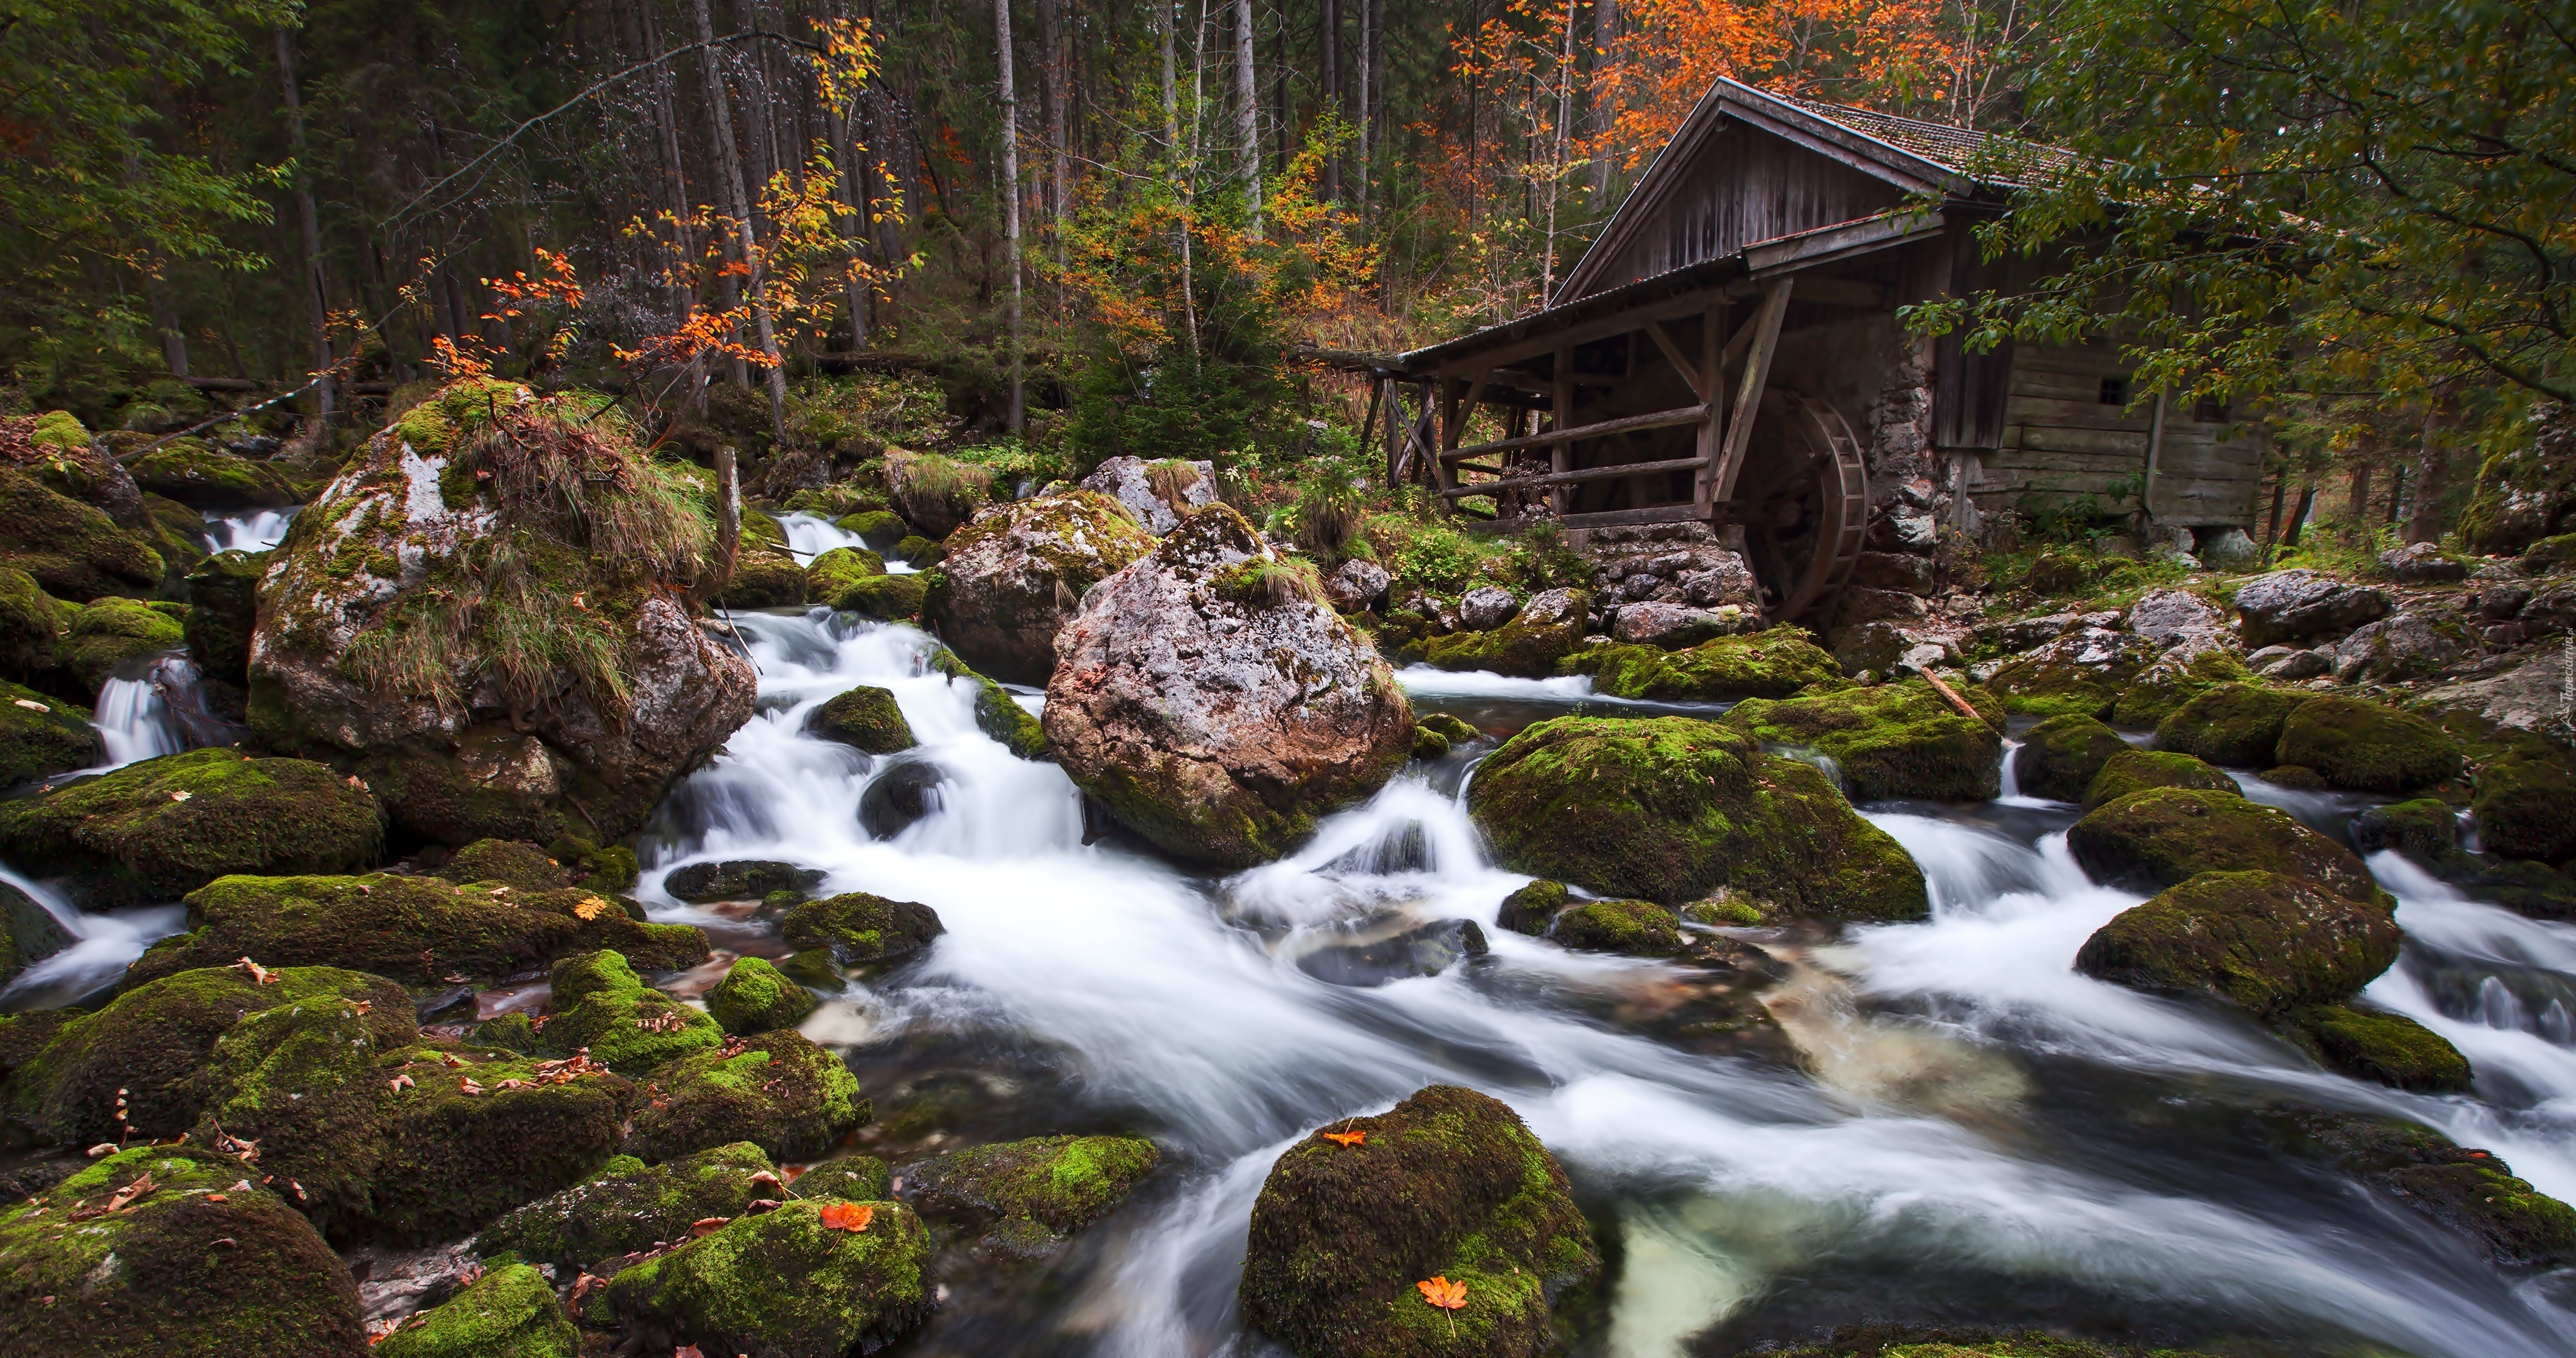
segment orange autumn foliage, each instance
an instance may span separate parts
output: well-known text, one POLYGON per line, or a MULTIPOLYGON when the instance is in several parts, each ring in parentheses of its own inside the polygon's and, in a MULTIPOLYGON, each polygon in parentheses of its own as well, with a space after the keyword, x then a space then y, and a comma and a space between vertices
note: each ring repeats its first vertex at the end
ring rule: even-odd
POLYGON ((873 1205, 834 1202, 823 1205, 819 1212, 820 1223, 826 1228, 854 1232, 864 1232, 872 1221, 874 1210, 873 1205))
POLYGON ((1464 1281, 1453 1282, 1441 1275, 1416 1283, 1417 1288, 1428 1304, 1446 1311, 1462 1310, 1467 1303, 1467 1290, 1464 1281))
POLYGON ((1337 1143, 1347 1148, 1364 1144, 1367 1138, 1366 1131, 1350 1131, 1348 1132, 1323 1132, 1319 1133, 1323 1138, 1337 1143))

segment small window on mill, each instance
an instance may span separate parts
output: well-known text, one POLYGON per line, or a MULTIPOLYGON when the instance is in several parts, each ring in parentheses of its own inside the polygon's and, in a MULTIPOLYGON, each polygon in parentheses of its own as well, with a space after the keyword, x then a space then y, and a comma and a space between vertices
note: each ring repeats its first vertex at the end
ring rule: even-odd
POLYGON ((2125 406, 2129 400, 2129 379, 2124 376, 2106 376, 2100 381, 2099 400, 2100 404, 2125 406))

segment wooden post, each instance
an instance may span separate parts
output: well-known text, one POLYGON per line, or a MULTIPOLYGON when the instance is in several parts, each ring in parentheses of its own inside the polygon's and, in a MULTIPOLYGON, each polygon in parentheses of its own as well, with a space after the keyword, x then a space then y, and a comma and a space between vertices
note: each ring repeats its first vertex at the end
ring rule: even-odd
POLYGON ((2153 409, 2140 491, 2140 515, 2142 528, 2153 525, 2152 494, 2158 477, 2161 445, 2167 421, 2168 393, 2159 389, 2153 409))
POLYGON ((1714 471, 1713 503, 1730 500, 1746 454, 1751 427, 1758 410, 1795 276, 1785 275, 1765 283, 1762 304, 1751 325, 1750 341, 1718 464, 1714 471))
POLYGON ((1714 517, 1717 463, 1724 444, 1726 409, 1723 394, 1723 339, 1729 306, 1721 295, 1712 299, 1702 315, 1698 387, 1708 411, 1696 434, 1696 447, 1704 465, 1694 478, 1694 509, 1703 521, 1714 517))
MULTIPOLYGON (((1560 346, 1555 353, 1553 363, 1553 430, 1560 431, 1571 428, 1574 393, 1571 346, 1560 346)), ((1574 464, 1572 442, 1560 442, 1551 448, 1551 472, 1562 473, 1571 470, 1574 464)), ((1550 490, 1550 500, 1555 513, 1561 516, 1569 510, 1572 491, 1566 485, 1550 490)))

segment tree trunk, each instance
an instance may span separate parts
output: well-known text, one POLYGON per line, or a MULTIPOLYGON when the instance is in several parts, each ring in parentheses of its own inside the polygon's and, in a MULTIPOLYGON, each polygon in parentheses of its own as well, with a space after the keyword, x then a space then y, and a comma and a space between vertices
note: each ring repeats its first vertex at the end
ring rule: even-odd
POLYGON ((1194 168, 1183 155, 1178 112, 1174 0, 1156 0, 1161 30, 1162 88, 1167 158, 1176 171, 1176 185, 1181 201, 1176 232, 1180 249, 1186 343, 1194 359, 1198 353, 1194 290, 1191 229, 1194 200, 1194 168))
POLYGON ((1260 106, 1255 58, 1252 0, 1235 0, 1237 125, 1241 170, 1248 200, 1250 233, 1257 239, 1262 233, 1262 174, 1259 123, 1260 106))
POLYGON ((2370 521, 2371 511, 2373 468, 2368 461, 2356 463, 2351 472, 2348 520, 2355 527, 2366 532, 2370 521))
POLYGON ((1355 106, 1356 133, 1353 158, 1357 206, 1364 212, 1369 203, 1372 161, 1373 100, 1375 88, 1374 70, 1378 0, 1360 0, 1358 47, 1355 71, 1357 86, 1355 106))
POLYGON ((1010 9, 1010 0, 994 0, 1003 146, 1002 198, 1005 211, 1006 251, 1011 293, 1008 308, 1010 375, 1008 430, 1015 436, 1025 432, 1024 356, 1022 326, 1021 192, 1016 121, 1017 111, 1010 9))
POLYGON ((745 235, 751 228, 749 197, 734 133, 729 94, 715 62, 714 37, 706 0, 690 0, 693 21, 704 48, 700 65, 713 119, 721 189, 727 194, 735 259, 746 263, 758 342, 767 362, 767 386, 775 436, 784 439, 785 386, 782 362, 764 289, 763 270, 752 240, 745 235))
MULTIPOLYGON (((1338 118, 1344 114, 1339 66, 1341 15, 1339 0, 1321 0, 1318 45, 1320 91, 1319 103, 1322 114, 1328 118, 1338 118)), ((1340 201, 1342 181, 1340 149, 1337 144, 1322 166, 1322 194, 1327 201, 1340 201)))
POLYGON ((1618 0, 1595 0, 1594 19, 1594 44, 1599 54, 1595 59, 1589 129, 1597 144, 1590 168, 1591 187, 1596 195, 1606 193, 1610 186, 1613 158, 1606 153, 1608 136, 1615 122, 1617 102, 1612 82, 1603 78, 1604 64, 1616 61, 1616 46, 1619 40, 1621 15, 1618 0))
MULTIPOLYGON (((186 335, 179 315, 169 300, 166 283, 159 277, 153 276, 146 279, 149 302, 153 312, 155 326, 160 335, 168 369, 173 376, 184 379, 190 375, 186 335)), ((156 250, 151 259, 156 267, 161 261, 156 250)))
POLYGON ((2449 389, 2437 387, 2427 413, 2418 456, 2414 507, 2406 528, 2405 541, 2410 544, 2421 542, 2439 543, 2443 529, 2440 502, 2447 488, 2449 434, 2458 410, 2449 389))
POLYGON ((712 599, 721 595, 728 586, 738 559, 741 524, 741 503, 736 450, 731 444, 723 444, 714 451, 714 470, 718 493, 715 555, 707 580, 700 588, 701 599, 712 599))
POLYGON ((1062 237, 1069 221, 1069 146, 1067 130, 1067 76, 1061 0, 1040 0, 1041 88, 1051 155, 1050 205, 1058 234, 1060 260, 1062 237))
POLYGON ((2317 486, 2312 482, 2303 486, 2297 506, 2279 543, 2283 547, 2297 547, 2300 543, 2304 528, 2314 508, 2317 492, 2317 486))
POLYGON ((1557 211, 1568 163, 1571 136, 1576 0, 1566 0, 1557 75, 1558 83, 1550 177, 1547 187, 1545 234, 1542 243, 1542 271, 1541 306, 1551 305, 1555 279, 1553 269, 1556 249, 1557 211))
POLYGON ((311 311, 310 334, 316 380, 317 413, 326 421, 338 411, 336 383, 331 371, 335 365, 329 338, 327 290, 318 231, 318 213, 305 160, 306 148, 305 126, 289 33, 281 28, 275 32, 276 55, 281 75, 284 105, 288 115, 290 150, 296 162, 294 188, 298 209, 303 268, 302 288, 311 311))

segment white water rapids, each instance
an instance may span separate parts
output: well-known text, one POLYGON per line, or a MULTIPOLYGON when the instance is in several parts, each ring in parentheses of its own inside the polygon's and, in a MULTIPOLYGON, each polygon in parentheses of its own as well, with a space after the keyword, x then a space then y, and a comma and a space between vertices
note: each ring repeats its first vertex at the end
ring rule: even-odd
MULTIPOLYGON (((1062 1300, 958 1351, 1181 1355, 1266 1352, 1237 1329, 1232 1299, 1250 1206, 1278 1151, 1319 1123, 1383 1109, 1428 1082, 1464 1083, 1510 1102, 1562 1161, 1621 1260, 1605 1351, 1660 1358, 1727 1324, 2081 1314, 2100 1324, 2371 1342, 2426 1356, 2576 1352, 2565 1279, 2509 1279, 2440 1227, 2326 1171, 2265 1153, 2243 1131, 2247 1111, 2282 1102, 2405 1113, 2498 1153, 2546 1192, 2576 1199, 2576 1057, 2545 999, 2576 984, 2576 931, 2464 902, 2393 858, 2376 863, 2415 942, 2369 998, 2418 1017, 2460 1045, 2481 1070, 2480 1098, 2411 1096, 2324 1073, 2251 1024, 2079 978, 2069 962, 2088 933, 2139 898, 2089 884, 2062 847, 2071 810, 2023 799, 1952 811, 1873 810, 1929 873, 1937 906, 1931 923, 1851 930, 1839 944, 1790 955, 1805 1068, 1686 1052, 1615 1018, 1685 979, 1670 964, 1575 953, 1490 927, 1487 961, 1368 988, 1328 984, 1296 966, 1296 955, 1363 917, 1491 919, 1520 876, 1490 866, 1455 794, 1460 768, 1412 769, 1288 860, 1212 881, 1110 842, 1084 846, 1080 797, 1054 765, 1018 760, 975 729, 970 689, 924 672, 927 637, 817 611, 737 617, 762 673, 763 710, 663 807, 642 892, 660 919, 716 920, 659 892, 669 868, 701 860, 782 859, 827 871, 827 886, 928 903, 948 932, 914 962, 871 976, 806 1024, 809 1034, 847 1048, 866 1079, 931 1048, 991 1052, 1002 1097, 1034 1131, 1129 1125, 1165 1147, 1165 1169, 1087 1244, 1062 1300), (803 733, 812 706, 858 683, 892 689, 922 748, 878 760, 803 733), (883 842, 863 831, 854 810, 873 776, 918 759, 944 774, 930 814, 883 842), (2435 992, 2484 973, 2509 992, 2471 1018, 2446 1015, 2435 992)), ((1562 710, 1582 689, 1451 676, 1437 702, 1473 714, 1480 700, 1562 710)))

